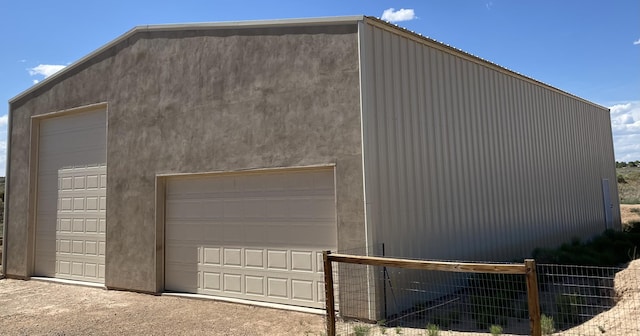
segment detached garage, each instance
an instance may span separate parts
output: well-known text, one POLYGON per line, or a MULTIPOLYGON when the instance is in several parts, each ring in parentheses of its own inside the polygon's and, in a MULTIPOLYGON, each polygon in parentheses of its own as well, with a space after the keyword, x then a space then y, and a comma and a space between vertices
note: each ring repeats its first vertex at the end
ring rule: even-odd
POLYGON ((324 249, 378 254, 383 243, 388 256, 437 259, 502 260, 524 256, 535 247, 557 245, 575 236, 588 237, 620 223, 609 111, 605 108, 446 45, 370 17, 349 17, 152 26, 138 27, 10 100, 4 265, 7 276, 17 278, 40 277, 96 283, 112 288, 152 293, 181 292, 276 305, 316 308, 323 307, 321 253, 324 249))

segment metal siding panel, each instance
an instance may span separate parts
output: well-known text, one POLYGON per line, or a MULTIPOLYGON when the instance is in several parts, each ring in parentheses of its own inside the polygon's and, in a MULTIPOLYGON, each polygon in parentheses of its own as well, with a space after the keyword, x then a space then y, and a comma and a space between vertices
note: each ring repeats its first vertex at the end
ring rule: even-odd
MULTIPOLYGON (((406 62, 407 66, 406 69, 408 77, 406 88, 405 98, 408 105, 408 119, 405 124, 405 147, 407 150, 407 155, 408 159, 406 163, 407 181, 409 187, 407 191, 408 219, 408 223, 416 223, 421 222, 421 212, 419 203, 419 197, 417 191, 417 186, 420 180, 420 170, 416 166, 416 162, 418 162, 420 157, 419 148, 419 136, 416 130, 416 121, 418 113, 417 108, 417 100, 419 96, 417 91, 415 51, 416 45, 413 43, 406 43, 406 62)), ((423 248, 419 243, 415 248, 423 254, 423 248)), ((420 234, 422 230, 416 230, 416 233, 420 234)))
MULTIPOLYGON (((382 30, 382 38, 381 45, 383 51, 381 75, 382 75, 381 82, 376 85, 382 85, 382 90, 380 93, 383 103, 382 108, 379 112, 380 121, 378 126, 379 134, 384 140, 384 146, 380 147, 381 151, 380 155, 381 159, 381 170, 378 177, 383 186, 381 191, 384 196, 383 202, 379 204, 381 211, 383 211, 383 221, 378 224, 385 226, 386 232, 390 227, 399 225, 399 223, 394 223, 392 219, 394 215, 390 210, 398 207, 394 203, 397 198, 392 196, 397 196, 390 179, 384 178, 390 174, 392 161, 395 161, 395 152, 392 147, 392 135, 395 129, 393 111, 393 105, 392 96, 384 93, 391 91, 393 87, 391 71, 388 60, 391 56, 391 49, 383 47, 390 45, 390 34, 382 30)), ((384 232, 389 236, 391 234, 384 232)))
MULTIPOLYGON (((409 188, 407 181, 406 165, 408 161, 406 150, 407 146, 405 142, 406 136, 405 119, 408 113, 405 105, 407 91, 406 50, 406 40, 394 38, 393 61, 390 65, 393 69, 394 95, 394 104, 395 136, 391 139, 394 144, 397 157, 392 167, 397 174, 398 180, 393 183, 396 194, 396 206, 390 210, 395 213, 393 216, 399 219, 398 224, 401 224, 395 228, 400 236, 406 236, 407 232, 407 225, 404 224, 409 222, 408 213, 409 213, 407 192, 409 188)), ((406 253, 412 250, 412 241, 407 244, 402 246, 404 251, 401 253, 406 253)))
MULTIPOLYGON (((482 121, 478 113, 469 113, 468 118, 471 126, 469 134, 471 141, 468 164, 476 169, 469 169, 470 174, 469 183, 477 180, 476 176, 480 173, 484 172, 484 162, 481 144, 479 141, 473 141, 479 137, 479 126, 482 121)), ((471 187, 471 202, 470 206, 473 211, 472 215, 474 222, 471 228, 469 228, 469 233, 475 237, 480 237, 484 232, 480 224, 486 222, 489 218, 486 205, 486 199, 483 194, 484 190, 480 188, 471 187)), ((481 86, 480 79, 478 73, 479 68, 476 64, 467 63, 469 76, 467 83, 469 90, 467 105, 471 111, 473 106, 477 106, 480 95, 478 90, 481 86)))
MULTIPOLYGON (((367 107, 364 144, 366 193, 373 211, 368 213, 368 223, 375 225, 373 243, 385 243, 387 255, 453 259, 505 259, 528 254, 534 246, 556 245, 576 235, 586 237, 601 231, 603 218, 600 179, 615 179, 611 133, 607 115, 602 109, 574 98, 481 65, 367 24, 367 43, 371 44, 364 71, 371 71, 367 107)), ((618 196, 613 184, 612 196, 618 196)), ((614 224, 620 214, 614 213, 614 224)))
MULTIPOLYGON (((425 177, 428 173, 427 166, 425 161, 426 155, 421 155, 421 151, 426 150, 425 118, 425 114, 420 112, 425 108, 424 95, 420 95, 421 92, 425 92, 423 57, 423 48, 415 47, 413 51, 412 63, 415 68, 412 70, 414 83, 412 87, 415 91, 413 93, 415 101, 414 109, 412 112, 414 119, 413 124, 415 137, 414 152, 414 163, 417 176, 415 192, 417 211, 417 220, 423 224, 419 225, 416 231, 421 236, 425 236, 426 232, 426 226, 427 208, 428 202, 426 201, 427 191, 427 186, 425 177)), ((431 247, 427 243, 419 245, 422 254, 428 254, 431 247)))

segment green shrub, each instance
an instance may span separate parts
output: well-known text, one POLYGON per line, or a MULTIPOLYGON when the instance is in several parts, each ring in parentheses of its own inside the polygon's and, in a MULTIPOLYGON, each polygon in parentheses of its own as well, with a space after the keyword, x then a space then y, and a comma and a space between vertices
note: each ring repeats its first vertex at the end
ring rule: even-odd
POLYGON ((542 314, 541 317, 541 330, 543 335, 550 335, 554 333, 555 329, 553 317, 542 314))
POLYGON ((354 335, 359 336, 365 336, 370 334, 371 328, 370 326, 362 325, 357 325, 353 327, 354 335))
POLYGON ((616 266, 630 261, 629 256, 629 252, 635 248, 640 247, 640 223, 630 223, 624 231, 608 230, 588 241, 583 243, 578 239, 574 239, 569 243, 562 244, 558 249, 539 248, 535 249, 532 254, 537 263, 544 263, 574 265, 593 266, 616 266))
POLYGON ((429 336, 438 336, 440 331, 440 329, 438 325, 434 324, 430 324, 426 326, 427 334, 429 336))
POLYGON ((617 182, 619 183, 626 184, 627 182, 624 177, 623 175, 619 174, 617 174, 617 182))
POLYGON ((502 335, 503 331, 503 328, 499 325, 491 325, 490 329, 489 329, 491 334, 494 335, 502 335))

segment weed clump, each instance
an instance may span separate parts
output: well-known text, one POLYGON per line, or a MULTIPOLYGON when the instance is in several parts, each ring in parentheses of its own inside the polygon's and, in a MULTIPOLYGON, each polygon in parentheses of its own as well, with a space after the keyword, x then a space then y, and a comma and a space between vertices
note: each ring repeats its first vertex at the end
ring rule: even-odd
POLYGON ((440 328, 435 324, 428 324, 426 328, 428 336, 438 336, 440 331, 440 328))
POLYGON ((491 335, 497 336, 502 335, 503 331, 503 328, 499 325, 491 325, 491 327, 489 328, 491 335))
POLYGON ((359 336, 365 336, 370 334, 371 328, 370 326, 362 325, 357 325, 353 327, 354 335, 359 336))
POLYGON ((543 335, 550 335, 554 333, 555 329, 553 317, 542 314, 541 317, 541 330, 543 335))

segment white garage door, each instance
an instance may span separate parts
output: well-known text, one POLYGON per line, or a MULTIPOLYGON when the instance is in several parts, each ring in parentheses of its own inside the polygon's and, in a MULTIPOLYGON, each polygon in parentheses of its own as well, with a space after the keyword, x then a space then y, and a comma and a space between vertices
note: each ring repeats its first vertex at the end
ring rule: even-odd
POLYGON ((104 283, 104 277, 106 186, 106 111, 101 111, 77 114, 44 120, 40 122, 40 130, 38 156, 38 181, 35 254, 35 275, 93 282, 104 283))
POLYGON ((333 169, 316 169, 312 170, 297 170, 263 173, 251 173, 172 178, 167 181, 166 198, 166 251, 165 286, 167 290, 220 296, 318 308, 323 307, 324 295, 322 264, 322 250, 336 250, 337 233, 333 169))

